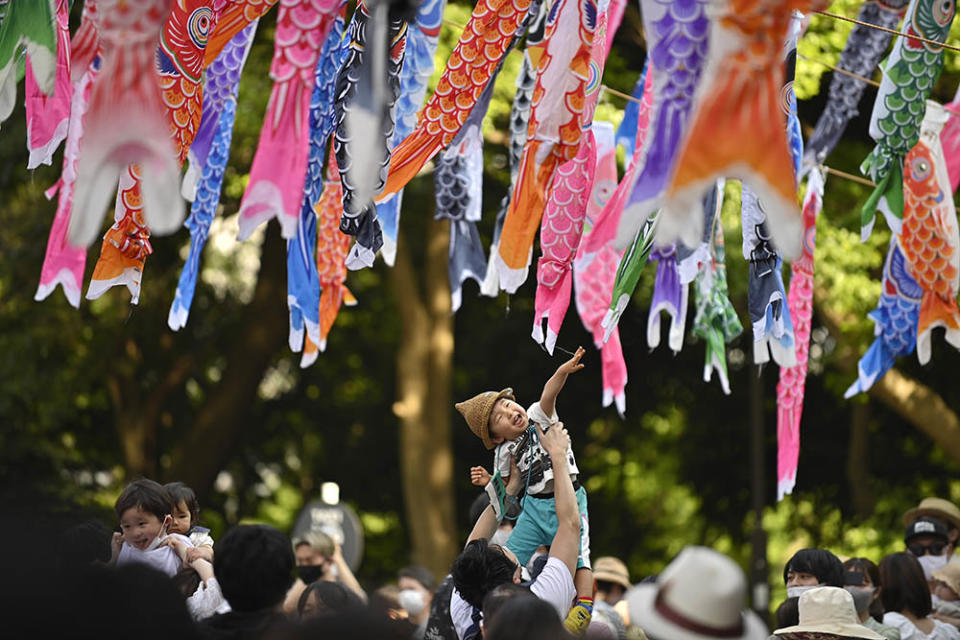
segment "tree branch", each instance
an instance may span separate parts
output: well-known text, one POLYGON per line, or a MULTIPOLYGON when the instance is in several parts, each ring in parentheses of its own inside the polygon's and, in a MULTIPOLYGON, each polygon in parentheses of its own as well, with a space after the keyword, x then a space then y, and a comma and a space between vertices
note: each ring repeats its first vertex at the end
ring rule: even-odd
MULTIPOLYGON (((868 395, 881 402, 944 449, 955 460, 960 462, 960 419, 936 391, 916 380, 906 376, 893 367, 867 391, 868 395)), ((824 302, 830 298, 823 290, 818 288, 815 293, 817 315, 821 322, 840 343, 842 322, 838 314, 828 311, 824 302)), ((836 360, 841 370, 855 372, 859 354, 851 349, 836 360)))

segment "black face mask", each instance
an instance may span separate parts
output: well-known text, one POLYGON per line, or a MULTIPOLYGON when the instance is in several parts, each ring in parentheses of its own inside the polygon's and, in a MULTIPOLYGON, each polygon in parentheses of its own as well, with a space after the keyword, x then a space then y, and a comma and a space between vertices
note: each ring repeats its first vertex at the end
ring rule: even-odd
POLYGON ((311 566, 307 565, 301 565, 296 567, 297 576, 306 584, 310 584, 322 577, 324 568, 323 565, 315 565, 311 566))

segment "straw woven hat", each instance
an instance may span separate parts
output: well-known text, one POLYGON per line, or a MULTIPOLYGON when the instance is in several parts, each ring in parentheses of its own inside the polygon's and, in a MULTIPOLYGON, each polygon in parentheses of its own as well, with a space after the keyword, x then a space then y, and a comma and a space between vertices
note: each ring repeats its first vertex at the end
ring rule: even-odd
POLYGON ((464 416, 471 431, 480 438, 487 450, 493 449, 495 445, 490 439, 489 430, 489 420, 495 403, 502 398, 507 398, 515 401, 512 389, 507 388, 499 392, 489 391, 481 393, 465 401, 455 404, 456 409, 464 416))

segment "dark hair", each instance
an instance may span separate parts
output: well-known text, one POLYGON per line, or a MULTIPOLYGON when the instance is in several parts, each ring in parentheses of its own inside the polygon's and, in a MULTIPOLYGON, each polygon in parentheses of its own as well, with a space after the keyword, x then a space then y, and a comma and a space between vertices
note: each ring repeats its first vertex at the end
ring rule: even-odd
POLYGON ((433 573, 427 568, 419 566, 410 566, 400 570, 398 574, 398 578, 409 578, 416 581, 426 590, 430 592, 434 591, 436 585, 433 573))
POLYGON ((484 492, 476 497, 471 504, 469 511, 469 521, 471 525, 477 521, 484 511, 490 504, 490 497, 484 492))
POLYGON ((455 560, 451 570, 455 586, 463 599, 474 607, 481 608, 485 597, 488 592, 499 585, 512 582, 516 566, 500 550, 490 547, 485 539, 471 541, 455 560))
POLYGON ((173 510, 168 494, 160 484, 152 480, 141 478, 128 484, 118 498, 115 504, 115 510, 118 518, 121 518, 126 511, 132 508, 139 508, 146 512, 154 515, 162 522, 166 516, 171 514, 173 510))
POLYGON ((783 578, 785 584, 789 572, 806 573, 813 575, 818 579, 820 585, 826 586, 843 587, 843 566, 841 562, 832 552, 823 549, 809 548, 800 550, 784 565, 783 578))
POLYGON ((312 618, 300 624, 291 638, 295 640, 315 640, 319 638, 350 638, 350 640, 379 640, 408 639, 413 629, 411 624, 401 625, 396 623, 405 621, 393 621, 385 617, 370 615, 364 611, 358 612, 347 612, 333 613, 312 618))
POLYGON ((879 565, 879 572, 881 591, 880 597, 886 612, 901 612, 906 610, 918 618, 926 617, 932 611, 932 604, 927 582, 918 560, 911 554, 901 552, 888 555, 882 559, 879 565))
POLYGON ((199 504, 195 492, 181 481, 166 483, 163 488, 167 493, 174 508, 178 506, 180 502, 184 503, 191 516, 191 526, 195 526, 199 519, 199 504))
POLYGON ((488 628, 492 623, 500 609, 508 602, 514 599, 527 600, 538 598, 528 588, 511 582, 500 585, 491 590, 484 599, 482 608, 484 624, 488 628))
POLYGON ((279 530, 266 525, 239 525, 230 530, 215 544, 214 571, 224 596, 233 610, 251 612, 271 607, 282 601, 293 581, 294 555, 287 539, 279 530))
POLYGON ((184 598, 188 598, 194 594, 200 586, 201 578, 198 572, 193 567, 183 567, 172 579, 173 583, 184 598))
POLYGON ((778 606, 775 614, 776 626, 779 629, 787 627, 795 626, 799 624, 799 609, 798 607, 799 597, 790 597, 778 606))
POLYGON ((488 626, 484 626, 486 640, 554 640, 562 638, 573 638, 567 632, 557 612, 552 605, 538 598, 530 599, 513 598, 502 606, 488 626))
MULTIPOLYGON (((855 557, 847 560, 842 564, 846 573, 860 573, 868 576, 875 589, 882 591, 880 580, 878 566, 871 560, 864 557, 855 557)), ((884 611, 881 599, 877 598, 872 601, 869 608, 870 615, 878 622, 882 622, 884 611)))
POLYGON ((338 582, 319 580, 308 585, 299 598, 297 605, 297 613, 301 617, 311 593, 315 594, 317 599, 321 604, 321 610, 323 614, 356 611, 363 608, 363 602, 357 595, 338 582))
MULTIPOLYGON (((115 567, 91 567, 52 585, 52 592, 45 594, 46 616, 33 618, 31 627, 34 637, 108 638, 128 634, 132 624, 139 626, 138 636, 146 640, 169 638, 192 640, 197 637, 197 631, 189 614, 185 600, 177 591, 167 576, 143 564, 133 563, 115 567), (57 611, 56 615, 50 615, 49 611, 57 611)), ((5 625, 10 623, 5 615, 5 625)))
POLYGON ((94 520, 88 520, 65 529, 57 539, 57 560, 61 571, 74 571, 79 570, 99 562, 107 563, 110 559, 111 553, 110 549, 111 531, 101 522, 94 520))
POLYGON ((395 585, 384 585, 375 590, 370 596, 369 601, 369 608, 375 612, 384 615, 388 615, 391 610, 398 610, 402 608, 399 601, 399 588, 395 585))

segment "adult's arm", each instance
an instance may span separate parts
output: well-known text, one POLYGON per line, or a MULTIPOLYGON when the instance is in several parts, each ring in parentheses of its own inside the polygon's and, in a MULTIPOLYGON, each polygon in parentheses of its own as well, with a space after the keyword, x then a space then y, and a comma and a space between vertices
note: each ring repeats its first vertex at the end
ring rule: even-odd
POLYGON ((367 595, 359 583, 343 556, 340 544, 336 542, 333 556, 333 560, 338 569, 338 581, 355 594, 365 603, 367 602, 367 595))
POLYGON ((557 558, 567 566, 572 577, 576 570, 579 551, 580 525, 580 515, 571 479, 567 471, 566 452, 570 442, 569 435, 560 422, 545 433, 537 426, 541 440, 541 444, 550 457, 554 473, 554 493, 555 509, 558 523, 557 530, 550 547, 550 557, 557 558))
MULTIPOLYGON (((489 540, 495 533, 499 525, 492 505, 488 505, 478 518, 466 542, 468 544, 475 540, 482 539, 489 540)), ((511 458, 511 470, 509 479, 505 488, 507 496, 516 496, 522 489, 521 485, 522 481, 515 459, 511 458)))

